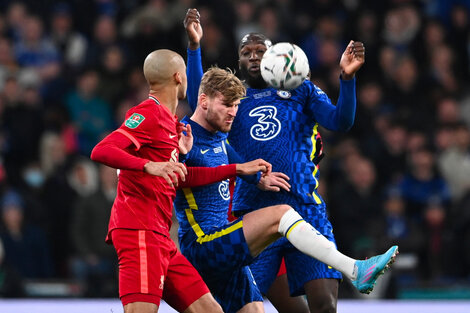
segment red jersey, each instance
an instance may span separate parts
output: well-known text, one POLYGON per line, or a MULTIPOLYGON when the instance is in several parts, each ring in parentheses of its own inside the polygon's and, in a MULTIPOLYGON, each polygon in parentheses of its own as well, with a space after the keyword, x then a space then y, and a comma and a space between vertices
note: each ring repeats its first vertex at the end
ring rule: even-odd
MULTIPOLYGON (((177 124, 177 119, 166 106, 160 104, 156 97, 150 96, 148 100, 144 101, 127 112, 125 122, 116 130, 100 142, 93 150, 91 158, 106 165, 120 169, 117 195, 112 208, 106 241, 111 242, 109 234, 115 228, 130 229, 151 230, 169 237, 173 204, 176 193, 175 188, 167 183, 164 178, 148 174, 143 171, 144 166, 148 161, 159 162, 178 162, 179 152, 177 124), (124 141, 124 151, 119 148, 124 141), (132 145, 126 144, 130 140, 132 145)), ((189 167, 185 182, 179 181, 179 186, 198 186, 222 180, 236 175, 236 164, 214 168, 207 168, 189 167)))
MULTIPOLYGON (((109 225, 109 231, 115 228, 141 229, 152 230, 168 236, 171 224, 172 204, 176 193, 175 188, 171 186, 161 177, 150 175, 142 171, 120 169, 116 198, 113 205, 109 225)), ((125 121, 117 131, 129 138, 135 145, 128 148, 127 152, 140 158, 157 162, 178 161, 179 150, 178 146, 177 119, 166 106, 160 104, 156 98, 150 97, 149 99, 132 108, 127 112, 125 121)))

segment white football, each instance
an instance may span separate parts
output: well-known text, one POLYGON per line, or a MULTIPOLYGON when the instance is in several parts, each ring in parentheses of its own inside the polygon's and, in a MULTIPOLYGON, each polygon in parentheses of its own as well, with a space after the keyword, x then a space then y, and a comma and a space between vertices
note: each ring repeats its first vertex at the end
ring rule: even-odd
POLYGON ((294 44, 285 42, 281 42, 274 45, 267 49, 263 56, 260 66, 261 75, 266 82, 268 84, 274 88, 284 90, 291 90, 300 86, 307 77, 309 72, 309 65, 307 57, 301 48, 294 44))

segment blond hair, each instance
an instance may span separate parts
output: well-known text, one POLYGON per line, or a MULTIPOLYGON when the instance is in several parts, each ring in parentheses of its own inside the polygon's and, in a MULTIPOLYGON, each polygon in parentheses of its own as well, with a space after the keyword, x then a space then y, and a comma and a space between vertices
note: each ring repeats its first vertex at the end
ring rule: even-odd
POLYGON ((203 93, 212 98, 218 95, 218 93, 222 94, 226 102, 231 103, 235 101, 240 99, 246 95, 246 89, 243 84, 237 76, 229 69, 225 70, 217 67, 212 67, 206 71, 202 78, 199 89, 199 94, 203 93))

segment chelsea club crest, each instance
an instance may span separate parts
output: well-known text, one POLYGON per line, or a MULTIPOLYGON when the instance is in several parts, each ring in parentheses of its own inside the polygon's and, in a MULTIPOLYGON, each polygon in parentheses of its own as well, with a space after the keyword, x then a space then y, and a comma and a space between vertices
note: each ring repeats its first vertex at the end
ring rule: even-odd
POLYGON ((283 90, 278 90, 277 93, 278 96, 284 99, 287 99, 291 97, 291 93, 289 91, 283 90))

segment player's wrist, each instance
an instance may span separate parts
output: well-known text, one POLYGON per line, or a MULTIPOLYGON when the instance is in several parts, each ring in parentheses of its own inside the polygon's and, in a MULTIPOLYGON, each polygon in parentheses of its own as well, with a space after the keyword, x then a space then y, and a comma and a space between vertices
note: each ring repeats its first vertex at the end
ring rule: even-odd
POLYGON ((143 172, 148 173, 148 170, 151 165, 151 161, 147 160, 146 159, 146 163, 144 163, 143 168, 143 172))
POLYGON ((188 47, 189 49, 194 51, 198 49, 199 49, 200 45, 199 42, 196 42, 188 41, 188 47))
POLYGON ((342 69, 340 76, 342 80, 351 80, 355 77, 355 73, 349 74, 348 74, 343 70, 342 69))

